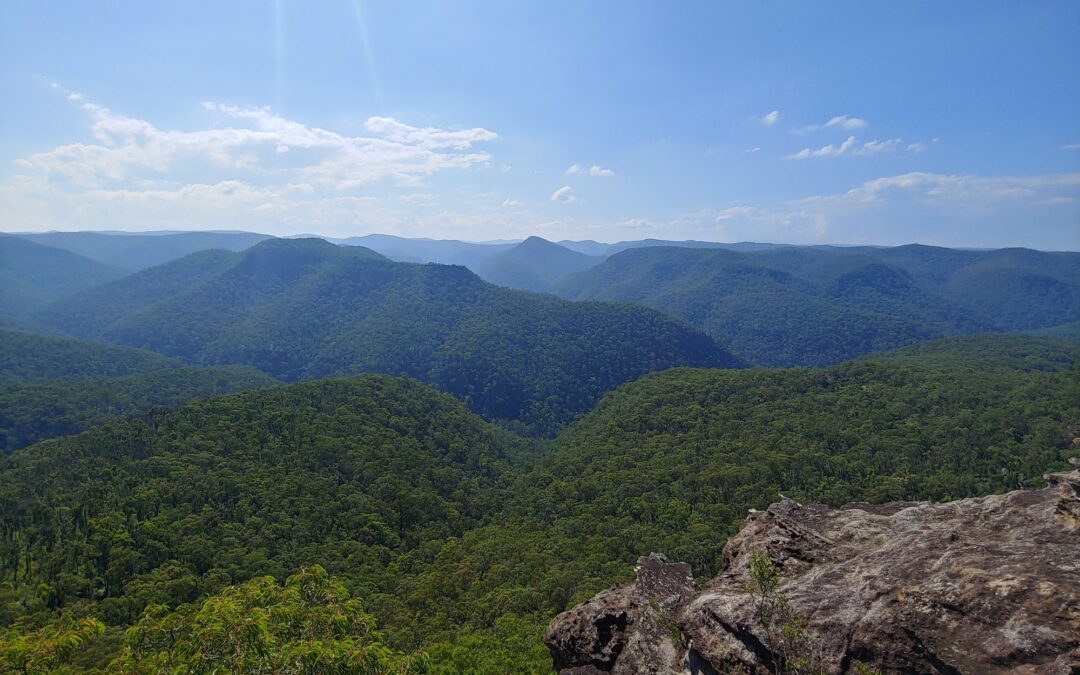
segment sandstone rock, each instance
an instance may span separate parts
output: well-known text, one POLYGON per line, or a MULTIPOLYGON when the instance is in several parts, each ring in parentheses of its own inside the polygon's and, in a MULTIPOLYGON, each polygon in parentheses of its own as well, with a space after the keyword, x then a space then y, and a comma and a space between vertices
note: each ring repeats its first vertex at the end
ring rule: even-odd
POLYGON ((1080 471, 1047 475, 1047 488, 944 503, 855 504, 836 509, 784 500, 752 515, 724 549, 725 572, 696 590, 688 566, 669 563, 656 554, 640 559, 636 582, 604 591, 590 601, 555 618, 544 637, 561 673, 775 673, 783 662, 776 634, 762 626, 747 588, 750 551, 763 549, 778 569, 792 610, 806 621, 807 651, 828 673, 855 673, 860 663, 886 673, 1027 673, 1080 674, 1080 471))

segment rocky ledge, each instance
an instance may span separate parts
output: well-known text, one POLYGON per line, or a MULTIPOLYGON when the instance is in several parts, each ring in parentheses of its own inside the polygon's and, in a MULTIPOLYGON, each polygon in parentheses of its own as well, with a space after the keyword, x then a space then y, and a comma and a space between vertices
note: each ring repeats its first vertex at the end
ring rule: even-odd
POLYGON ((561 675, 608 673, 756 673, 797 672, 858 673, 1046 673, 1080 675, 1080 471, 1047 475, 1047 488, 943 503, 907 502, 878 505, 854 504, 837 509, 783 500, 749 516, 741 530, 724 548, 724 572, 698 589, 688 567, 655 554, 639 559, 636 582, 602 591, 591 600, 554 618, 544 638, 561 675), (787 613, 784 627, 765 612, 750 573, 752 553, 779 577, 776 593, 787 613))

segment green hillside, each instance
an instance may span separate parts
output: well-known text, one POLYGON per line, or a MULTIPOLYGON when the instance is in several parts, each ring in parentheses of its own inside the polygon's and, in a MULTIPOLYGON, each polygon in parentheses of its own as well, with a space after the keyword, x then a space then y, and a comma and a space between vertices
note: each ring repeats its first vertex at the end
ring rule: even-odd
POLYGON ((88 339, 101 339, 108 327, 134 310, 150 306, 196 287, 233 266, 242 258, 240 254, 222 250, 209 250, 192 254, 165 265, 156 266, 127 276, 97 288, 77 294, 48 306, 37 313, 40 322, 75 336, 88 339))
POLYGON ((194 367, 184 366, 179 360, 140 349, 0 329, 0 452, 7 452, 44 439, 76 433, 111 419, 145 411, 157 406, 177 404, 200 398, 276 384, 276 380, 252 368, 244 366, 194 367))
POLYGON ((732 366, 737 362, 705 335, 647 308, 597 303, 577 303, 502 289, 484 282, 463 267, 394 263, 365 248, 336 246, 318 239, 268 240, 239 255, 204 253, 161 266, 50 308, 40 320, 75 334, 153 350, 195 364, 246 364, 285 380, 374 372, 407 375, 452 393, 487 418, 507 421, 526 432, 549 434, 590 408, 603 393, 645 373, 674 366, 732 366))
POLYGON ((537 292, 551 292, 560 280, 569 275, 583 271, 599 263, 602 258, 581 253, 537 237, 530 237, 511 249, 495 254, 470 268, 482 278, 494 284, 516 289, 537 292))
POLYGON ((698 576, 716 572, 721 548, 751 507, 760 508, 782 495, 837 504, 852 500, 947 499, 1038 485, 1044 472, 1064 467, 1080 425, 1080 384, 1077 345, 1043 337, 955 338, 822 369, 668 370, 619 387, 548 447, 530 444, 482 421, 451 398, 409 380, 383 376, 322 380, 214 398, 35 445, 10 454, 0 467, 0 574, 6 582, 0 619, 94 616, 111 626, 90 653, 105 662, 120 644, 120 627, 137 620, 147 602, 176 606, 261 574, 283 579, 305 565, 319 564, 338 577, 378 620, 390 645, 406 652, 424 648, 438 672, 547 672, 551 665, 539 637, 550 616, 629 574, 635 556, 656 550, 691 563, 698 576))
POLYGON ((119 278, 125 273, 121 270, 83 257, 64 250, 41 245, 13 236, 0 234, 0 317, 6 324, 14 326, 20 325, 18 319, 51 302, 74 294, 82 290, 119 278))
POLYGON ((14 330, 0 329, 0 384, 96 379, 150 372, 181 365, 180 360, 144 350, 129 347, 86 342, 69 338, 48 336, 14 330))
POLYGON ((893 248, 784 247, 749 251, 663 247, 633 249, 614 255, 599 265, 561 281, 555 292, 566 298, 640 302, 687 320, 745 359, 765 366, 823 365, 936 337, 992 331, 1016 331, 1060 324, 1080 319, 1080 254, 1039 252, 1023 249, 965 251, 912 245, 893 248))

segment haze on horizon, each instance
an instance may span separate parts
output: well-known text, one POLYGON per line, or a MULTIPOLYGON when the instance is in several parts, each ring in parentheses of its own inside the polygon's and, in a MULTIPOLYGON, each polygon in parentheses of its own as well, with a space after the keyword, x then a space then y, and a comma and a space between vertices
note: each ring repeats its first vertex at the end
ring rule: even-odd
POLYGON ((338 238, 373 233, 474 241, 526 238, 620 241, 646 238, 891 245, 913 242, 954 247, 1020 247, 1080 251, 1080 4, 1066 1, 874 4, 839 2, 823 7, 798 2, 662 4, 466 2, 435 6, 417 2, 232 2, 69 4, 15 0, 0 7, 0 231, 93 230, 244 230, 276 235, 312 233, 338 238))

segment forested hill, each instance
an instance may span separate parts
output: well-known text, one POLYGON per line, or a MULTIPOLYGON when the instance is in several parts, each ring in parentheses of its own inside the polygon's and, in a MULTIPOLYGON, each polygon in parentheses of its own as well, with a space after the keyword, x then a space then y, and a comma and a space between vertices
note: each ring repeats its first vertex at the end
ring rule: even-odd
POLYGON ((1050 253, 1021 249, 970 251, 912 245, 893 248, 783 247, 752 251, 658 247, 625 250, 593 268, 563 280, 555 291, 562 297, 640 302, 675 315, 706 331, 739 356, 762 365, 822 365, 927 339, 967 333, 1028 330, 1080 320, 1080 253, 1050 253))
POLYGON ((751 508, 763 508, 783 494, 803 502, 821 502, 836 506, 852 501, 947 500, 1040 485, 1045 472, 1066 469, 1080 435, 1080 344, 1020 336, 957 337, 821 369, 752 369, 733 371, 681 368, 648 375, 605 396, 595 409, 558 437, 554 453, 534 473, 521 497, 532 513, 543 513, 560 532, 594 532, 593 549, 616 550, 626 562, 647 551, 663 551, 674 559, 692 562, 696 575, 716 572, 722 545, 751 508))
POLYGON ((538 292, 550 292, 562 278, 587 269, 599 263, 602 258, 581 253, 537 237, 530 237, 524 241, 510 249, 496 254, 471 267, 480 277, 494 284, 522 290, 538 292))
POLYGON ((189 367, 182 364, 179 359, 167 357, 144 350, 5 330, 0 330, 0 452, 10 451, 44 439, 76 433, 107 420, 149 410, 153 407, 187 402, 193 399, 277 384, 274 379, 248 366, 189 367))
POLYGON ((22 614, 64 607, 78 614, 90 610, 112 627, 134 622, 147 604, 190 602, 229 583, 267 574, 283 577, 312 560, 322 560, 334 572, 350 571, 350 579, 365 591, 365 606, 378 610, 397 605, 399 576, 386 566, 403 555, 427 556, 420 547, 460 535, 493 517, 507 497, 507 472, 530 453, 525 443, 477 418, 451 397, 400 377, 371 376, 348 380, 327 380, 195 402, 177 410, 161 410, 144 419, 113 422, 77 436, 48 441, 8 456, 0 472, 0 520, 12 535, 0 541, 0 574, 14 585, 3 592, 0 621, 5 626, 22 614))
POLYGON ((821 369, 671 369, 617 388, 545 450, 484 422, 446 395, 400 377, 374 376, 308 382, 200 401, 24 448, 0 463, 0 571, 5 582, 0 622, 26 617, 31 627, 59 616, 97 616, 112 627, 90 651, 100 665, 116 647, 123 626, 137 619, 148 602, 174 607, 258 575, 286 576, 316 562, 345 580, 397 649, 427 649, 440 672, 550 672, 550 659, 539 638, 553 614, 628 576, 636 556, 656 550, 692 563, 696 575, 716 573, 724 540, 747 515, 783 495, 837 504, 852 500, 947 499, 1038 485, 1044 472, 1063 468, 1080 425, 1079 346, 1043 337, 961 338, 821 369))
POLYGON ((0 329, 0 384, 23 382, 46 382, 58 380, 94 379, 148 372, 181 365, 180 360, 145 350, 128 347, 86 342, 69 338, 46 336, 21 331, 0 329))
POLYGON ((725 367, 738 363, 708 336, 648 308, 604 303, 578 303, 491 286, 463 267, 394 263, 365 248, 335 246, 319 239, 267 240, 240 254, 203 252, 79 295, 38 315, 42 322, 75 335, 146 348, 196 364, 248 364, 278 378, 290 380, 369 372, 408 375, 455 395, 486 418, 510 421, 520 430, 549 434, 592 406, 604 392, 648 372, 679 365, 725 367))
POLYGON ((116 279, 124 275, 124 270, 94 261, 61 249, 45 246, 16 237, 0 233, 0 325, 19 325, 22 318, 48 303, 90 287, 116 279))

